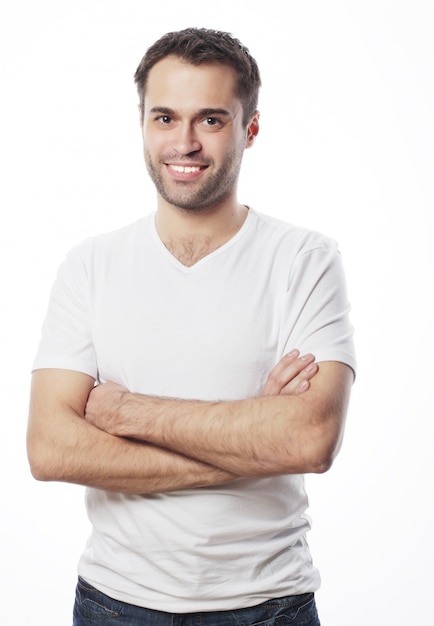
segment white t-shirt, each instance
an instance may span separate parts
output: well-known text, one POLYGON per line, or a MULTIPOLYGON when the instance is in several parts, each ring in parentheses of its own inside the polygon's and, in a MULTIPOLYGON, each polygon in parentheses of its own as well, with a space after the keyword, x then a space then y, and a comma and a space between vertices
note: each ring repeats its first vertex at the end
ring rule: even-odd
MULTIPOLYGON (((250 210, 243 227, 230 241, 189 268, 184 266, 167 250, 156 233, 154 214, 118 231, 87 240, 72 250, 58 272, 34 368, 63 368, 87 373, 102 382, 113 381, 135 392, 160 396, 214 401, 239 399, 260 395, 269 372, 287 350, 294 348, 315 354, 317 361, 337 360, 356 368, 343 269, 336 243, 318 233, 296 227, 250 210)), ((87 508, 93 531, 79 563, 79 575, 112 598, 148 608, 179 613, 234 609, 258 604, 271 598, 314 591, 319 587, 319 575, 312 563, 305 536, 310 526, 305 514, 308 503, 301 474, 260 479, 243 479, 221 486, 137 496, 87 488, 87 508)))

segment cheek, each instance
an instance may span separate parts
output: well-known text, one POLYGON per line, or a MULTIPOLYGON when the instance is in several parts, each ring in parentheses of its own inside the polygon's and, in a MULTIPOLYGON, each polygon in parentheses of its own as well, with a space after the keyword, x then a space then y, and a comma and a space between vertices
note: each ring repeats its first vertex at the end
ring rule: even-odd
POLYGON ((245 138, 240 136, 238 133, 230 133, 223 135, 216 135, 208 138, 202 142, 204 151, 211 155, 216 159, 221 160, 229 158, 233 158, 233 155, 237 155, 244 150, 245 138))
POLYGON ((168 140, 167 133, 156 132, 152 126, 144 124, 146 125, 142 129, 142 136, 144 145, 150 150, 154 151, 168 140))
POLYGON ((168 153, 168 146, 159 137, 158 139, 154 136, 147 134, 143 136, 143 146, 145 157, 149 160, 155 163, 159 161, 164 155, 168 153))

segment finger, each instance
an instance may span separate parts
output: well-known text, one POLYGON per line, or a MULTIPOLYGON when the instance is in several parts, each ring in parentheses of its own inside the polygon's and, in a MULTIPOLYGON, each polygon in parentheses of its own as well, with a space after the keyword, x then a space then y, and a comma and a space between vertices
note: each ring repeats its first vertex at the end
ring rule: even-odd
MULTIPOLYGON (((282 378, 284 378, 284 373, 287 368, 290 367, 299 356, 299 351, 294 349, 290 352, 282 357, 282 358, 274 367, 269 374, 263 391, 263 395, 275 395, 279 393, 282 387, 282 378)), ((284 384, 285 384, 290 380, 286 380, 284 384)))
MULTIPOLYGON (((308 354, 301 356, 298 350, 293 350, 283 357, 270 373, 264 390, 264 395, 277 395, 309 365, 314 361, 314 357, 312 354, 308 354)), ((296 387, 292 385, 291 389, 296 387)))
MULTIPOLYGON (((269 375, 266 382, 263 393, 265 395, 277 395, 301 373, 307 367, 314 362, 314 355, 308 354, 301 356, 298 350, 293 350, 283 357, 272 370, 269 375)), ((304 377, 309 379, 309 373, 304 377)), ((294 384, 291 388, 295 388, 294 384)))
POLYGON ((303 369, 303 370, 281 389, 280 394, 283 395, 298 395, 307 391, 310 387, 310 382, 317 373, 319 368, 317 363, 312 362, 303 369))

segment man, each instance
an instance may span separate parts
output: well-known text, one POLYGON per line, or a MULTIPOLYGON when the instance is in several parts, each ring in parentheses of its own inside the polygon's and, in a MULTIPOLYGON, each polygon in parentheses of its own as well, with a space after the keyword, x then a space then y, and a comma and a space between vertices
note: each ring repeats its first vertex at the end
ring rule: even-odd
POLYGON ((73 623, 77 626, 113 619, 116 624, 197 624, 226 626, 232 624, 319 624, 313 596, 320 582, 304 537, 310 526, 304 515, 307 505, 302 474, 327 471, 340 447, 355 362, 341 262, 335 244, 326 237, 265 216, 237 201, 237 183, 244 150, 252 145, 259 131, 258 94, 260 82, 258 67, 246 48, 229 34, 200 28, 166 34, 147 51, 136 72, 146 167, 157 189, 157 211, 119 231, 90 239, 74 249, 59 270, 34 367, 27 446, 32 472, 37 479, 65 481, 87 485, 87 508, 94 531, 81 557, 73 623))

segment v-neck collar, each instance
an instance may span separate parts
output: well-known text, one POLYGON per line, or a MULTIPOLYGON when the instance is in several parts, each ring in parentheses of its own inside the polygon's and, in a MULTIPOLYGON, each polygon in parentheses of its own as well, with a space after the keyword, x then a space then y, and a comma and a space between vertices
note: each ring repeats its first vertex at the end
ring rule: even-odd
POLYGON ((200 259, 197 262, 190 266, 186 266, 173 255, 163 243, 158 233, 156 226, 156 211, 153 215, 151 222, 151 230, 152 236, 161 253, 165 255, 169 262, 180 270, 186 273, 193 273, 200 267, 224 252, 235 244, 248 230, 253 219, 253 212, 250 206, 245 220, 240 229, 227 241, 222 245, 200 259))

